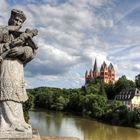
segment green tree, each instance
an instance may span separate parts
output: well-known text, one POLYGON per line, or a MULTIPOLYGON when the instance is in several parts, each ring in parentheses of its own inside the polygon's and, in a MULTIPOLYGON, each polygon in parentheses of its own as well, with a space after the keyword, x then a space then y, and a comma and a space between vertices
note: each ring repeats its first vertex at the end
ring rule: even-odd
POLYGON ((107 83, 109 84, 105 84, 105 89, 107 96, 107 98, 111 100, 114 99, 116 91, 115 93, 115 91, 114 84, 112 83, 107 83))
POLYGON ((107 99, 103 96, 99 95, 89 94, 85 96, 82 96, 80 99, 80 103, 82 107, 83 113, 92 117, 101 118, 102 116, 105 112, 105 108, 107 103, 107 99))
POLYGON ((56 98, 55 102, 51 105, 51 109, 52 109, 60 111, 64 110, 64 109, 66 106, 66 101, 64 97, 62 96, 58 96, 60 97, 56 98))
POLYGON ((88 94, 92 93, 93 94, 101 94, 102 89, 101 88, 101 83, 99 79, 97 79, 92 82, 86 85, 85 89, 85 93, 88 94))
POLYGON ((47 108, 47 103, 46 105, 47 101, 47 96, 48 98, 47 93, 37 93, 35 96, 35 106, 40 107, 41 107, 45 108, 43 107, 47 108))
POLYGON ((105 89, 105 84, 101 81, 100 80, 100 85, 99 94, 104 96, 107 97, 107 95, 105 89))
POLYGON ((79 105, 80 101, 81 94, 80 90, 71 90, 71 93, 70 91, 68 100, 67 109, 71 111, 80 112, 81 110, 81 106, 79 105))
POLYGON ((29 119, 29 111, 34 105, 34 96, 28 92, 27 91, 28 96, 28 100, 24 103, 23 102, 23 107, 24 117, 27 123, 29 119))
POLYGON ((115 89, 116 95, 118 93, 123 89, 134 88, 135 87, 135 83, 132 81, 127 79, 125 75, 123 75, 123 76, 119 78, 117 82, 115 84, 115 89))

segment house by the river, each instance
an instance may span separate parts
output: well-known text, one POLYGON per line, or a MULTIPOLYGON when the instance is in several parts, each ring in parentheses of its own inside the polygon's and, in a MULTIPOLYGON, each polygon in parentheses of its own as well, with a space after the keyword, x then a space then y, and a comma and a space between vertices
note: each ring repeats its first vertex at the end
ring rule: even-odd
POLYGON ((115 96, 115 99, 123 102, 124 106, 125 105, 132 110, 135 108, 136 108, 140 107, 140 90, 136 88, 132 88, 134 89, 123 89, 120 93, 115 96))

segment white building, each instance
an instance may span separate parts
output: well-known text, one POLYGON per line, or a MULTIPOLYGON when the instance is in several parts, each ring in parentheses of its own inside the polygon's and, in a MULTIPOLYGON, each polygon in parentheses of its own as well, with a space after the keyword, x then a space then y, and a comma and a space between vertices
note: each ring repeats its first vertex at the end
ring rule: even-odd
POLYGON ((135 108, 136 108, 140 107, 140 90, 139 90, 136 88, 132 89, 125 89, 120 92, 120 93, 115 96, 115 99, 123 102, 124 106, 125 105, 132 110, 135 108))

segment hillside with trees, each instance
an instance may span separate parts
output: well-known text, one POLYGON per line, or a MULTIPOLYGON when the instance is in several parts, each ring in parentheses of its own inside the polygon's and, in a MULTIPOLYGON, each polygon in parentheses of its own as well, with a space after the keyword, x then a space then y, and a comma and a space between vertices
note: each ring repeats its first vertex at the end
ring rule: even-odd
MULTIPOLYGON (((39 107, 48 110, 62 111, 75 113, 82 116, 95 118, 102 121, 107 122, 111 124, 123 125, 124 126, 138 127, 138 125, 140 121, 140 115, 139 110, 136 109, 132 111, 128 109, 119 101, 114 100, 115 95, 123 89, 131 88, 135 88, 136 86, 135 82, 132 81, 127 79, 126 76, 121 76, 118 80, 114 85, 111 83, 107 84, 103 84, 99 79, 96 79, 87 85, 80 87, 82 88, 72 89, 64 89, 56 88, 44 87, 40 87, 33 89, 29 89, 27 90, 30 96, 28 97, 30 98, 24 105, 25 110, 30 110, 29 109, 33 106, 34 103, 34 107, 39 107)), ((27 119, 28 119, 28 115, 27 111, 25 113, 27 119)))

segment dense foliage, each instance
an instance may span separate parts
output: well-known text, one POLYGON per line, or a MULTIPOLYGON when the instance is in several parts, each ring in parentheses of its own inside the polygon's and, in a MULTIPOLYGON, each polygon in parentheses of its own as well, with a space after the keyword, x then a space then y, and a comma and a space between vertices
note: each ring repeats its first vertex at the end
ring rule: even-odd
POLYGON ((119 93, 121 90, 126 89, 135 88, 136 87, 134 82, 132 80, 128 80, 124 74, 123 76, 119 78, 115 84, 110 83, 105 85, 105 90, 107 94, 108 99, 112 99, 110 100, 114 99, 115 95, 119 93))
POLYGON ((92 84, 90 84, 85 87, 84 87, 77 89, 61 89, 57 88, 41 87, 34 89, 29 89, 28 92, 30 92, 35 98, 34 102, 36 107, 42 107, 50 110, 65 111, 70 111, 75 112, 82 113, 85 115, 91 116, 99 118, 104 114, 104 107, 106 106, 107 102, 107 98, 105 93, 103 94, 102 95, 102 91, 105 91, 99 81, 97 81, 92 84))
POLYGON ((34 96, 28 92, 27 95, 28 93, 28 99, 23 105, 24 117, 26 121, 27 123, 29 119, 29 111, 34 105, 34 96))
MULTIPOLYGON (((77 113, 79 113, 82 115, 91 117, 106 121, 111 123, 116 124, 127 126, 133 126, 140 122, 140 118, 139 111, 137 110, 132 111, 128 110, 125 106, 123 106, 121 102, 113 100, 114 98, 115 94, 116 94, 125 88, 130 88, 135 87, 135 83, 134 82, 127 79, 126 76, 122 76, 114 85, 111 83, 105 85, 98 80, 93 81, 87 85, 77 89, 63 89, 57 88, 41 87, 33 89, 28 89, 28 91, 33 97, 34 95, 34 103, 36 107, 39 107, 51 110, 64 111, 69 111, 77 113), (108 100, 108 99, 112 99, 112 100, 108 100)), ((26 108, 28 108, 32 106, 29 100, 29 103, 26 103, 26 108)))

